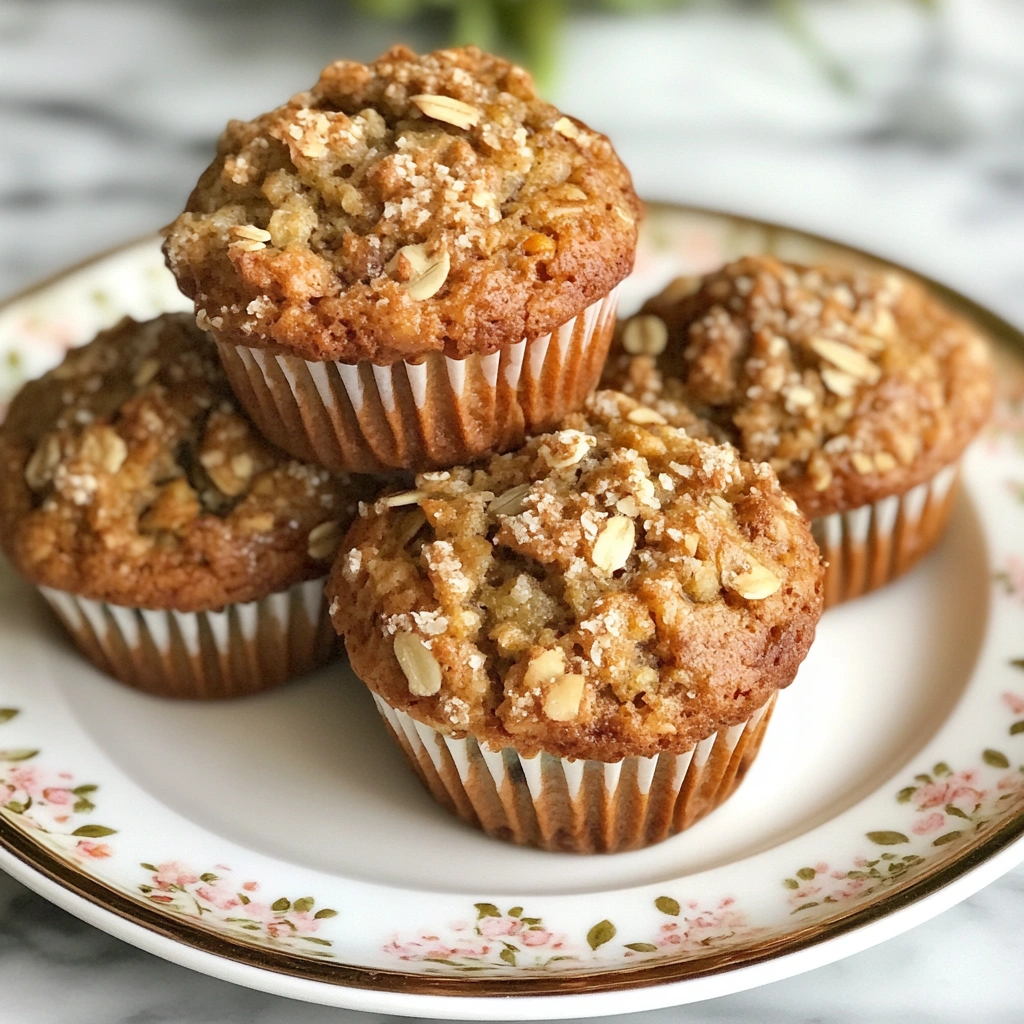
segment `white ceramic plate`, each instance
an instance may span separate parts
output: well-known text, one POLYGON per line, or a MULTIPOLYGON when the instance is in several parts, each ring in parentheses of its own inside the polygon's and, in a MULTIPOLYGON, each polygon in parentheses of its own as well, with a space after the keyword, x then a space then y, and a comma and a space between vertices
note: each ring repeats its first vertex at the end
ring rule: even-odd
MULTIPOLYGON (((1024 377, 1020 353, 1005 349, 998 420, 965 459, 965 490, 942 546, 910 575, 880 593, 828 612, 796 685, 783 694, 758 760, 732 801, 691 830, 647 851, 585 858, 514 848, 488 839, 439 810, 407 769, 377 720, 371 700, 342 663, 280 691, 232 704, 179 704, 145 697, 104 678, 73 651, 39 598, 4 567, 0 579, 0 866, 54 902, 115 935, 176 962, 244 985, 324 1004, 431 1017, 522 1020, 624 1012, 697 1000, 788 976, 881 941, 942 910, 1024 859, 1024 377)), ((122 314, 144 317, 186 306, 163 267, 156 239, 147 239, 67 273, 0 308, 0 400, 122 314)), ((863 254, 793 231, 706 212, 656 206, 646 223, 636 273, 626 287, 628 309, 674 274, 703 271, 740 252, 767 251, 806 261, 873 262, 863 254)), ((1021 344, 1013 329, 948 291, 997 341, 1021 344)))

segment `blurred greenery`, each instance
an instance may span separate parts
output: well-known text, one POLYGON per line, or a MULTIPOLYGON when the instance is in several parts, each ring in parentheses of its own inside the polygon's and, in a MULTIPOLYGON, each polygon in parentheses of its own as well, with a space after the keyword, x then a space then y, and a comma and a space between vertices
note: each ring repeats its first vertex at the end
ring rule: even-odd
MULTIPOLYGON (((454 45, 475 44, 486 50, 501 54, 530 68, 540 83, 549 85, 555 75, 563 25, 569 8, 603 10, 620 15, 645 13, 670 8, 722 5, 755 9, 772 9, 784 27, 835 86, 844 89, 853 87, 848 71, 821 44, 812 31, 806 13, 805 0, 357 0, 358 7, 366 13, 385 19, 400 21, 432 16, 447 19, 449 40, 454 45)), ((932 11, 941 4, 941 0, 892 0, 932 11)))

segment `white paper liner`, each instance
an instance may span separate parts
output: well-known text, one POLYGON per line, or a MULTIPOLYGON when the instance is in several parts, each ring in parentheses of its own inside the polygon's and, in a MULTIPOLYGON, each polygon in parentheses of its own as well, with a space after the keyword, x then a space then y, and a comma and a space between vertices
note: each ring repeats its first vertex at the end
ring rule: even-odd
POLYGON ((261 431, 273 442, 296 457, 336 471, 380 472, 389 469, 419 470, 452 466, 520 445, 525 435, 551 428, 567 414, 579 409, 597 384, 614 327, 618 288, 549 335, 507 346, 492 354, 457 360, 434 352, 417 363, 401 362, 383 366, 366 363, 315 362, 218 341, 218 349, 233 390, 261 431))
POLYGON ((587 853, 620 851, 648 846, 687 828, 726 800, 735 789, 756 756, 775 703, 775 695, 747 721, 708 737, 686 753, 626 758, 616 763, 563 759, 544 753, 528 759, 511 747, 493 752, 472 737, 454 738, 419 722, 374 694, 375 703, 390 732, 434 798, 452 812, 495 838, 554 851, 587 853))
POLYGON ((99 668, 128 685, 158 696, 212 699, 240 696, 264 690, 320 666, 339 649, 337 636, 330 623, 323 591, 324 578, 303 582, 253 602, 232 604, 219 611, 190 613, 132 608, 84 598, 61 590, 40 586, 42 593, 82 651, 99 668))
POLYGON ((828 564, 825 582, 825 608, 830 607, 877 589, 907 571, 937 542, 944 529, 956 498, 959 463, 944 468, 933 477, 902 495, 894 495, 849 511, 816 518, 811 523, 813 534, 828 564))

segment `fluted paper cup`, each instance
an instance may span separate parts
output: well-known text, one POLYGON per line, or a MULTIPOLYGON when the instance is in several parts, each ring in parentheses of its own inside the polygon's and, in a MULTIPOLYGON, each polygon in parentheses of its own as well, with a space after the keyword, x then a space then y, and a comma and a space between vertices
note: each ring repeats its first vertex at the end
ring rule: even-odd
POLYGON ((528 759, 510 747, 493 752, 471 736, 456 738, 425 725, 374 695, 375 703, 389 731, 433 797, 448 810, 494 838, 553 851, 584 853, 624 851, 649 846, 685 829, 724 802, 736 788, 756 756, 775 703, 775 695, 748 720, 707 738, 682 754, 665 753, 652 757, 628 757, 616 763, 563 759, 544 753, 528 759))
POLYGON ((831 607, 879 588, 907 571, 936 544, 945 528, 956 499, 959 473, 959 463, 944 468, 929 480, 900 495, 894 495, 848 511, 812 519, 812 532, 828 564, 825 581, 825 608, 831 607))
POLYGON ((420 471, 473 461, 489 454, 518 447, 526 435, 550 429, 569 413, 580 409, 599 379, 614 327, 617 304, 617 289, 550 334, 509 345, 491 354, 458 360, 434 352, 417 362, 400 362, 383 366, 367 363, 316 362, 217 340, 218 350, 233 390, 264 435, 298 459, 315 462, 334 471, 378 472, 394 469, 420 471))
POLYGON ((189 613, 118 606, 47 587, 39 588, 83 653, 103 671, 130 686, 157 696, 191 699, 218 699, 242 696, 265 690, 321 666, 339 650, 338 638, 330 622, 321 579, 303 582, 255 601, 229 605, 219 611, 189 613))

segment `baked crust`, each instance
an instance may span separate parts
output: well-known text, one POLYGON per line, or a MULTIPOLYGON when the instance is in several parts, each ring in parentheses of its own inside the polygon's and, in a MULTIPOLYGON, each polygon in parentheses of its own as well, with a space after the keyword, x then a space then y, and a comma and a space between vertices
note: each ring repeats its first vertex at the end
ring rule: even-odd
POLYGON ((140 324, 127 319, 87 345, 69 352, 63 363, 19 391, 0 430, 0 543, 17 570, 34 583, 123 606, 194 612, 252 600, 324 574, 361 495, 373 494, 368 484, 295 461, 258 436, 236 404, 212 346, 188 315, 176 314, 140 324))
POLYGON ((494 750, 510 744, 528 757, 540 750, 562 757, 609 761, 667 751, 683 752, 718 730, 745 721, 778 690, 791 682, 812 641, 822 605, 822 567, 809 527, 768 466, 741 462, 733 449, 692 439, 622 394, 600 391, 557 432, 532 439, 520 450, 472 467, 419 475, 413 492, 381 498, 351 526, 327 585, 331 613, 357 675, 392 706, 445 733, 474 736, 494 750))
POLYGON ((919 281, 896 274, 786 264, 770 256, 745 257, 700 280, 678 280, 644 306, 642 314, 657 317, 668 327, 663 351, 630 359, 620 346, 608 363, 605 386, 627 384, 675 423, 671 405, 680 402, 679 422, 698 414, 735 444, 745 458, 769 462, 802 510, 811 518, 856 508, 909 490, 956 461, 990 415, 994 389, 987 345, 971 325, 942 306, 919 281))
POLYGON ((164 254, 183 292, 195 300, 199 324, 226 342, 287 352, 312 360, 386 364, 438 350, 457 359, 548 333, 609 292, 632 269, 640 207, 627 172, 606 138, 539 99, 525 70, 471 47, 420 55, 396 46, 370 65, 340 61, 327 67, 312 90, 249 122, 231 121, 220 140, 217 157, 200 179, 183 213, 167 230, 164 254), (437 267, 427 284, 415 283, 427 265, 437 267))

